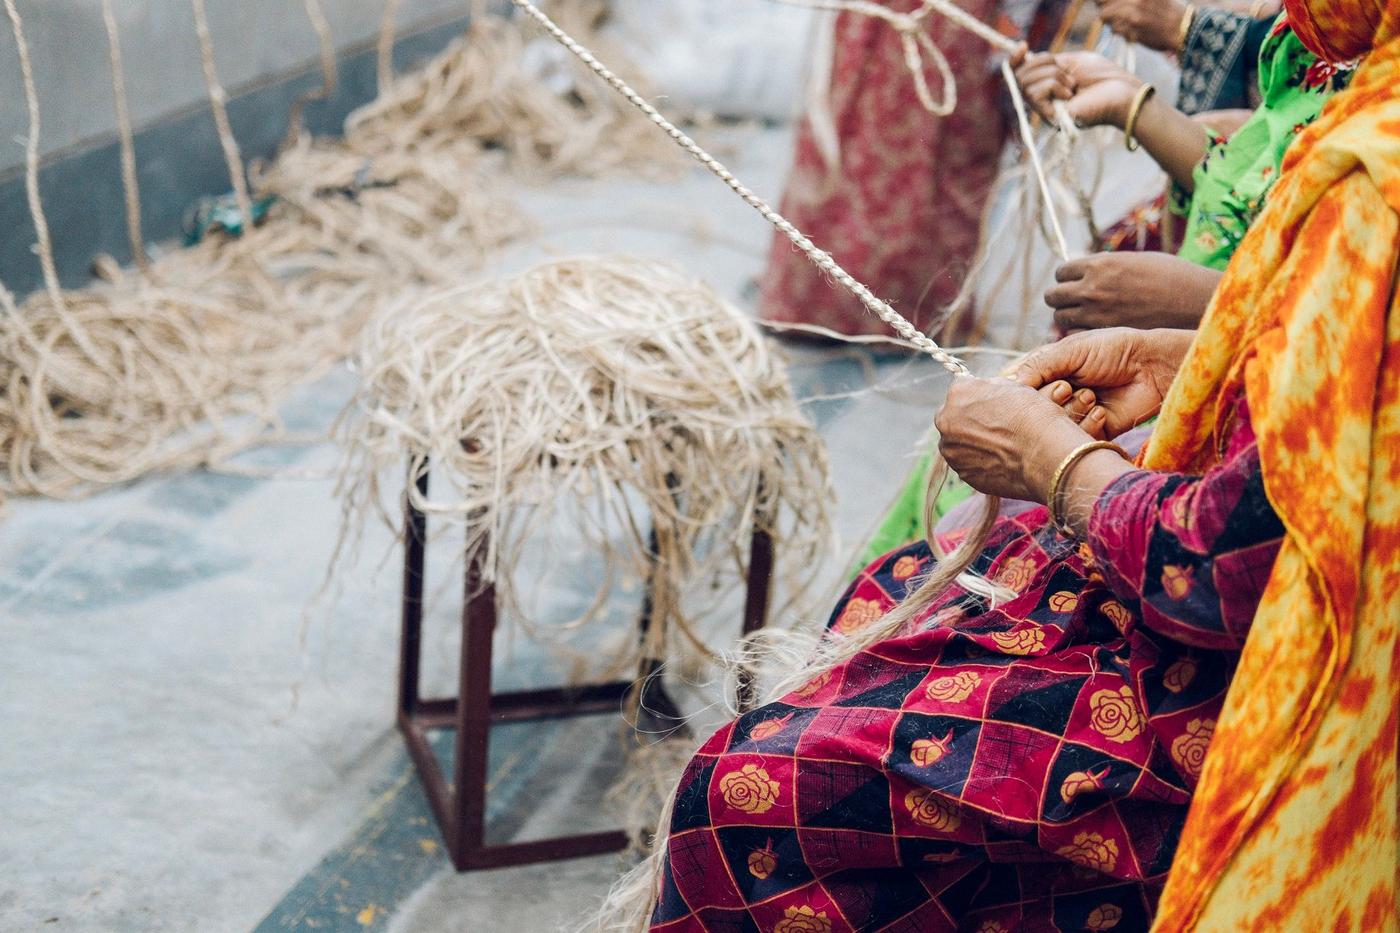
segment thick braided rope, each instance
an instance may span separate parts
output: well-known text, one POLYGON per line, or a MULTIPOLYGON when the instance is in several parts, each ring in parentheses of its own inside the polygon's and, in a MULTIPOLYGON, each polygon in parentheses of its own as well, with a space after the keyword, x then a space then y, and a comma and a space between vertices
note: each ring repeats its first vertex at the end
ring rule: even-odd
POLYGON ((513 4, 534 19, 547 32, 615 90, 641 111, 680 146, 715 175, 797 246, 812 262, 847 289, 869 310, 890 326, 903 338, 956 375, 970 372, 960 360, 945 351, 936 343, 842 268, 837 262, 765 201, 745 186, 721 163, 669 121, 625 82, 604 65, 588 50, 571 37, 529 0, 510 0, 513 4))
POLYGON ((112 7, 112 0, 101 0, 101 11, 108 40, 109 60, 112 74, 115 115, 119 132, 120 164, 129 245, 136 265, 144 273, 149 274, 150 268, 144 245, 141 223, 139 189, 134 148, 133 131, 128 108, 128 101, 118 27, 112 7))
POLYGON ((245 232, 253 226, 253 220, 250 195, 239 148, 230 126, 227 110, 227 95, 218 78, 204 0, 191 0, 204 78, 216 128, 232 185, 236 205, 242 220, 245 232))

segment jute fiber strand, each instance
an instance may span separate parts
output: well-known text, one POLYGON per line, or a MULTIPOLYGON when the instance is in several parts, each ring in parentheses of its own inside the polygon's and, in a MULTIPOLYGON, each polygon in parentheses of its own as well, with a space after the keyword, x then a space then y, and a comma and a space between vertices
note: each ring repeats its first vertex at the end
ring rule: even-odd
POLYGON ((346 452, 341 486, 348 518, 342 541, 355 539, 366 518, 385 506, 384 519, 398 529, 405 476, 431 475, 427 497, 408 484, 412 505, 452 527, 466 524, 466 559, 478 559, 504 604, 518 608, 510 573, 526 545, 547 547, 536 534, 559 525, 549 520, 565 500, 585 503, 587 549, 614 574, 620 567, 652 580, 654 605, 647 656, 661 658, 692 649, 709 656, 681 599, 684 583, 708 581, 746 563, 754 525, 772 531, 782 568, 814 571, 832 546, 828 506, 832 496, 824 444, 792 396, 785 367, 770 351, 751 319, 693 280, 663 264, 620 256, 548 262, 510 279, 461 286, 424 297, 376 318, 364 332, 355 358, 363 385, 338 433, 346 452))
MULTIPOLYGON (((527 231, 519 212, 501 192, 503 172, 655 170, 663 143, 618 128, 626 105, 599 91, 575 93, 533 80, 520 27, 494 16, 421 68, 393 79, 391 93, 351 115, 345 140, 314 140, 297 128, 276 161, 253 169, 247 184, 227 119, 202 3, 192 2, 209 98, 242 217, 263 197, 278 198, 265 220, 238 237, 216 232, 194 247, 148 258, 139 225, 140 210, 117 18, 105 7, 131 247, 143 270, 121 270, 111 260, 98 262, 106 280, 76 291, 60 288, 38 186, 39 103, 18 7, 10 0, 5 5, 18 46, 30 119, 26 178, 46 288, 21 303, 0 290, 0 493, 74 497, 158 471, 217 465, 250 446, 287 438, 276 412, 288 389, 315 377, 346 355, 367 315, 409 290, 460 281, 491 250, 527 231)), ((335 83, 334 64, 319 3, 307 3, 308 18, 320 44, 325 91, 335 83)), ((589 29, 598 11, 596 0, 561 7, 579 29, 589 29)))

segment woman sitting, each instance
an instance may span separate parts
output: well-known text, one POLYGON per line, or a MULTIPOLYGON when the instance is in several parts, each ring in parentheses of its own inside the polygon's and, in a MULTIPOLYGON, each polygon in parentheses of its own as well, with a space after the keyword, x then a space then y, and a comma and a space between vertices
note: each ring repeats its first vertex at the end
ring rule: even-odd
MULTIPOLYGON (((1157 101, 1140 79, 1094 53, 1029 54, 1019 59, 1018 78, 1033 108, 1052 119, 1054 100, 1061 100, 1079 123, 1127 128, 1173 179, 1173 201, 1185 219, 1185 237, 1176 255, 1162 252, 1111 251, 1071 260, 1056 271, 1057 282, 1044 297, 1062 331, 1114 326, 1195 328, 1220 279, 1220 275, 1277 180, 1284 154, 1296 135, 1315 120, 1325 102, 1349 83, 1354 65, 1323 62, 1304 46, 1281 16, 1260 51, 1259 88, 1263 104, 1228 140, 1211 134, 1187 116, 1157 101)), ((931 457, 921 457, 861 555, 861 566, 893 548, 925 536, 924 517, 931 457)), ((949 483, 935 504, 935 516, 946 516, 972 493, 964 483, 949 483)), ((942 524, 945 528, 965 525, 965 507, 942 524)))
POLYGON ((725 726, 705 743, 682 774, 661 847, 650 922, 654 931, 1145 930, 1155 915, 1160 929, 1394 929, 1396 894, 1397 588, 1400 576, 1400 328, 1395 290, 1400 244, 1400 3, 1389 0, 1289 0, 1290 19, 1311 50, 1340 62, 1370 51, 1354 82, 1292 148, 1277 188, 1228 269, 1199 333, 1116 329, 1082 334, 1032 354, 1013 380, 956 378, 938 420, 946 460, 981 491, 1044 501, 1049 506, 997 524, 969 549, 978 578, 940 586, 960 565, 960 554, 935 565, 926 543, 898 550, 873 563, 842 598, 814 664, 775 701, 725 726), (1162 417, 1139 467, 1096 441, 1156 412, 1162 417), (1054 390, 1063 381, 1095 391, 1099 416, 1059 405, 1054 390))

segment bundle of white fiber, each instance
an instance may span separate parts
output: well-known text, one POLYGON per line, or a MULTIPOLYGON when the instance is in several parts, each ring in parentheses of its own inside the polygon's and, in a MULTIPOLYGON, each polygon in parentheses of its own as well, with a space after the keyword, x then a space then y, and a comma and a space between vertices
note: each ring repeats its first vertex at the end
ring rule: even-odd
MULTIPOLYGON (((467 526, 467 557, 479 559, 499 595, 514 607, 510 576, 522 549, 566 500, 582 504, 592 527, 580 529, 607 567, 651 577, 655 607, 648 657, 675 657, 674 632, 704 652, 681 596, 686 583, 715 580, 722 570, 744 566, 754 523, 774 533, 779 567, 805 572, 816 569, 831 547, 828 508, 831 495, 824 444, 794 401, 783 364, 771 353, 753 322, 703 285, 667 266, 631 257, 573 259, 546 263, 508 280, 465 285, 431 295, 379 318, 366 328, 358 355, 363 385, 339 432, 347 452, 342 481, 351 536, 369 513, 406 495, 432 519, 446 515, 467 526), (406 465, 412 477, 431 474, 427 497, 405 480, 406 465)), ((402 517, 385 512, 385 519, 398 528, 402 517)))

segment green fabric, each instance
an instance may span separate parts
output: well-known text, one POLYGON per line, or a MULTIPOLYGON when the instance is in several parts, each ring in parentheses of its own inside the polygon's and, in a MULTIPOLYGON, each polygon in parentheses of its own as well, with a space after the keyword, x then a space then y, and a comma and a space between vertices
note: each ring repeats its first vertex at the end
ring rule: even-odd
MULTIPOLYGON (((1178 189, 1173 192, 1171 208, 1187 218, 1179 256, 1204 266, 1223 270, 1248 228, 1262 208, 1265 197, 1276 180, 1286 149, 1298 132, 1317 117, 1325 101, 1347 84, 1352 71, 1317 60, 1282 22, 1282 17, 1260 49, 1259 80, 1262 104, 1229 140, 1215 136, 1194 176, 1195 194, 1187 196, 1178 189)), ((925 454, 917 463, 862 552, 855 573, 884 554, 926 536, 923 518, 931 455, 925 454)), ((972 495, 972 488, 951 476, 935 504, 934 515, 939 518, 972 495)))
MULTIPOLYGON (((880 556, 924 537, 924 518, 929 474, 932 467, 932 453, 923 453, 907 477, 897 496, 859 556, 851 574, 857 573, 880 556)), ((934 512, 936 517, 941 517, 955 506, 971 497, 974 489, 951 475, 936 500, 934 512)))
POLYGON ((1262 104, 1229 140, 1214 137, 1203 161, 1194 172, 1194 192, 1187 201, 1178 191, 1177 209, 1187 217, 1179 257, 1223 271, 1246 232, 1264 206, 1266 196, 1277 179, 1284 155, 1295 136, 1317 117, 1324 103, 1350 80, 1351 70, 1323 63, 1308 51, 1291 30, 1277 26, 1260 49, 1259 80, 1262 104))

